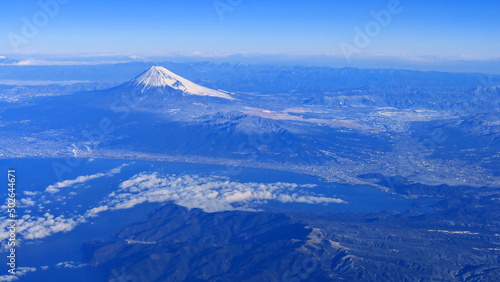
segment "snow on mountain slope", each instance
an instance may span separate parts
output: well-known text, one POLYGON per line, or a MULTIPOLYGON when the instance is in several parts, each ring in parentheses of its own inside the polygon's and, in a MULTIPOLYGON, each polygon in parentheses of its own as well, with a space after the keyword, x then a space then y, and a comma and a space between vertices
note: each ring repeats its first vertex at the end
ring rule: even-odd
POLYGON ((149 69, 131 81, 126 85, 140 87, 144 91, 156 87, 169 87, 181 91, 186 94, 190 95, 207 96, 216 97, 233 100, 234 98, 230 95, 221 91, 219 91, 201 86, 186 79, 160 66, 154 66, 149 69))

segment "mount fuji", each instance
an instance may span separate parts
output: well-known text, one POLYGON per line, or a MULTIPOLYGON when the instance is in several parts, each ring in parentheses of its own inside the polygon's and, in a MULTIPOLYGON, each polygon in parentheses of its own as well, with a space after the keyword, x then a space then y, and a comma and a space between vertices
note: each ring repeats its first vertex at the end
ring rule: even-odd
POLYGON ((164 90, 177 92, 180 91, 182 95, 190 95, 205 96, 221 98, 231 100, 235 100, 228 92, 207 88, 192 82, 160 66, 153 66, 135 78, 124 84, 125 87, 131 87, 139 89, 143 92, 150 90, 164 90))

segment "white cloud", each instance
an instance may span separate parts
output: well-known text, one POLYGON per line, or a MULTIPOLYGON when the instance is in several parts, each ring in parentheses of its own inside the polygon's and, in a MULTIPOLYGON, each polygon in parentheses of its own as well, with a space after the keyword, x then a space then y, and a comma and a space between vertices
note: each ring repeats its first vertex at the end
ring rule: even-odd
POLYGON ((0 282, 6 282, 17 281, 19 278, 17 276, 11 275, 4 275, 0 276, 0 282))
POLYGON ((87 266, 86 264, 80 263, 76 263, 73 261, 68 261, 64 262, 61 262, 56 264, 56 268, 68 268, 72 269, 79 268, 87 266))
POLYGON ((24 198, 20 200, 21 204, 25 207, 33 206, 35 205, 35 201, 34 201, 30 198, 24 198))
POLYGON ((18 226, 17 231, 20 236, 24 239, 30 240, 43 238, 59 232, 65 232, 73 230, 79 223, 85 222, 85 218, 83 216, 79 216, 72 218, 67 218, 63 215, 61 215, 56 217, 53 215, 45 212, 44 216, 38 217, 34 217, 27 215, 18 220, 18 226))
POLYGON ((63 66, 86 65, 95 65, 111 63, 124 63, 129 61, 123 60, 106 60, 93 62, 91 61, 64 61, 58 60, 60 61, 50 60, 52 61, 46 60, 29 59, 27 60, 23 60, 16 63, 11 64, 9 65, 26 66, 63 66))
POLYGON ((109 208, 106 204, 105 206, 101 206, 93 208, 87 211, 86 215, 89 217, 93 217, 97 216, 98 213, 108 210, 109 208))
MULTIPOLYGON (((41 216, 23 215, 17 222, 17 230, 20 240, 32 240, 41 239, 56 233, 72 231, 78 224, 86 222, 90 218, 98 216, 100 212, 131 208, 143 203, 159 203, 171 201, 188 208, 199 208, 207 212, 238 210, 257 211, 260 205, 272 201, 276 201, 284 203, 296 203, 317 204, 346 203, 342 200, 317 194, 314 184, 300 184, 279 182, 273 183, 257 183, 253 182, 243 183, 231 181, 230 178, 217 176, 207 177, 192 175, 167 175, 161 176, 157 173, 142 173, 120 183, 117 190, 113 191, 96 206, 87 210, 84 214, 67 216, 62 213, 57 216, 48 210, 41 216)), ((51 185, 55 189, 66 187, 100 177, 119 173, 122 166, 106 172, 87 176, 82 176, 72 180, 68 180, 51 185)), ((0 222, 0 239, 1 241, 8 237, 8 232, 5 233, 8 222, 4 216, 0 222)), ((27 198, 22 202, 27 205, 31 203, 31 199, 27 198)), ((40 211, 46 209, 40 205, 40 211)))
POLYGON ((265 183, 242 183, 229 181, 229 178, 221 177, 203 177, 186 175, 180 176, 169 176, 161 177, 156 173, 147 174, 142 173, 122 182, 118 191, 112 193, 102 202, 102 206, 89 210, 89 216, 94 216, 98 213, 105 210, 123 209, 130 208, 145 202, 160 202, 173 201, 177 204, 190 208, 200 208, 207 212, 213 212, 231 210, 256 210, 256 203, 265 203, 269 201, 278 201, 286 203, 305 203, 312 204, 345 203, 342 199, 313 195, 311 189, 317 186, 309 184, 302 185, 281 182, 264 184, 265 183))
POLYGON ((37 270, 35 267, 18 267, 16 270, 16 275, 6 275, 0 276, 0 282, 6 282, 15 281, 19 280, 19 277, 23 276, 30 272, 33 272, 37 270))
POLYGON ((103 173, 98 173, 96 174, 84 176, 80 176, 75 179, 71 180, 67 180, 55 183, 54 185, 50 185, 46 188, 45 192, 53 193, 57 193, 61 190, 58 188, 63 188, 71 186, 75 184, 83 183, 90 180, 99 178, 107 175, 103 173))
MULTIPOLYGON (((44 238, 53 234, 61 232, 67 232, 73 230, 77 225, 86 221, 85 217, 80 215, 68 218, 63 215, 55 216, 47 212, 42 216, 33 216, 26 214, 17 220, 17 229, 18 239, 20 242, 24 240, 32 240, 44 238)), ((6 247, 5 241, 9 236, 8 227, 10 223, 4 216, 0 220, 0 241, 2 241, 2 248, 6 247)))
POLYGON ((60 191, 60 188, 64 188, 72 186, 72 185, 84 183, 90 180, 91 180, 107 176, 111 176, 120 173, 122 168, 128 164, 124 164, 120 166, 112 169, 106 173, 97 173, 92 175, 80 176, 75 179, 69 180, 65 180, 48 186, 45 190, 45 192, 52 193, 52 194, 56 193, 60 191))
POLYGON ((30 272, 35 272, 37 269, 34 267, 18 267, 16 272, 17 276, 22 276, 30 272))

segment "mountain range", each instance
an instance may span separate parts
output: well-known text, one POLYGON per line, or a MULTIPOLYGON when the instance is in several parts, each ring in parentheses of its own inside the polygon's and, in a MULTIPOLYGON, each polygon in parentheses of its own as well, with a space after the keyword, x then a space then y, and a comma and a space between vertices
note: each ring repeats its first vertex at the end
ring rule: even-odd
MULTIPOLYGON (((218 90, 192 82, 160 66, 152 66, 137 77, 111 88, 29 98, 13 103, 4 103, 2 115, 6 122, 0 142, 4 144, 3 157, 19 155, 9 144, 17 138, 20 147, 30 148, 21 151, 23 156, 66 156, 116 158, 174 159, 184 161, 241 166, 272 168, 315 175, 331 180, 354 184, 367 184, 383 189, 387 189, 361 176, 376 173, 391 176, 401 175, 417 182, 498 186, 498 145, 500 124, 498 120, 499 90, 498 86, 429 88, 424 80, 422 87, 372 86, 331 91, 313 90, 317 74, 305 75, 301 83, 309 83, 310 91, 267 92, 250 92, 218 90)), ((403 78, 407 71, 391 71, 391 76, 403 78)), ((375 72, 354 70, 367 76, 375 72)), ((450 82, 462 75, 450 74, 450 82)), ((282 84, 281 79, 276 78, 276 85, 282 84)))

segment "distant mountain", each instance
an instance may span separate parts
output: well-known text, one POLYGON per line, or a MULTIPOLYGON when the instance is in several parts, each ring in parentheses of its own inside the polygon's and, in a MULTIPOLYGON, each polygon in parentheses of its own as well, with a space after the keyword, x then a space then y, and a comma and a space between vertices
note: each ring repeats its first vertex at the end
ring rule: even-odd
POLYGON ((192 82, 160 66, 153 66, 132 80, 122 86, 127 87, 138 88, 143 92, 151 89, 156 90, 161 89, 166 92, 178 91, 182 93, 182 95, 189 95, 206 96, 222 98, 231 100, 234 99, 231 95, 226 92, 224 92, 208 88, 202 86, 192 82))
MULTIPOLYGON (((474 89, 484 84, 498 85, 500 74, 494 74, 490 75, 474 73, 454 73, 389 69, 330 68, 326 67, 295 66, 243 64, 217 64, 209 62, 179 63, 165 61, 155 63, 195 83, 214 89, 222 89, 233 92, 285 93, 293 90, 310 93, 328 91, 333 91, 365 87, 388 88, 408 87, 422 89, 433 89, 437 87, 474 89)), ((27 66, 1 65, 2 79, 19 80, 47 80, 54 81, 81 80, 97 82, 105 82, 122 83, 151 67, 151 62, 132 62, 122 63, 91 65, 27 66)))

